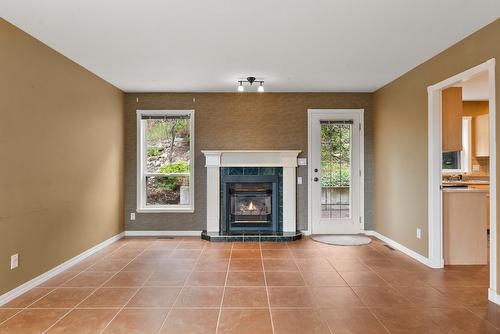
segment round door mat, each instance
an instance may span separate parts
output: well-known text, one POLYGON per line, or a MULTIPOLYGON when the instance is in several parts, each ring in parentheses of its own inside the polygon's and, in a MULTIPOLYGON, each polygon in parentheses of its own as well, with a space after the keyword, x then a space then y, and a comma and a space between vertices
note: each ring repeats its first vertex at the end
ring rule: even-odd
POLYGON ((335 245, 346 246, 353 246, 364 245, 368 244, 372 241, 369 237, 359 234, 361 235, 311 235, 311 239, 318 242, 335 245))

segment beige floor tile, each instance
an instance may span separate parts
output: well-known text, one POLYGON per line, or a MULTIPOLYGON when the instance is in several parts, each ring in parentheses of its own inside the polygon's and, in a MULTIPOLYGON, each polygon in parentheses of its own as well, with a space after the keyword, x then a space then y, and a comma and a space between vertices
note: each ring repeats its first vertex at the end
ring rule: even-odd
POLYGON ((265 287, 225 287, 223 307, 268 307, 268 301, 266 289, 265 287))
POLYGON ((306 285, 311 286, 317 287, 324 286, 347 286, 347 284, 341 276, 340 274, 335 271, 312 271, 310 272, 303 272, 302 274, 306 283, 306 285))
POLYGON ((194 271, 190 276, 187 281, 187 285, 192 286, 224 286, 226 278, 226 272, 198 272, 194 271))
POLYGON ((49 293, 54 289, 50 288, 38 288, 38 287, 30 290, 18 297, 14 299, 2 306, 4 308, 23 308, 28 306, 37 300, 41 298, 49 293))
POLYGON ((265 270, 266 271, 270 272, 271 271, 299 271, 299 269, 295 261, 291 258, 289 259, 264 259, 263 262, 265 270))
POLYGON ((26 309, 0 325, 0 334, 15 334, 19 333, 26 334, 39 334, 46 330, 68 311, 67 309, 26 309))
POLYGON ((221 334, 253 334, 257 333, 262 334, 272 334, 273 332, 270 316, 269 309, 223 309, 221 312, 219 326, 217 332, 221 334))
POLYGON ((118 273, 109 280, 104 286, 109 287, 140 287, 149 279, 152 274, 151 272, 122 272, 124 271, 118 273))
POLYGON ((332 308, 355 307, 359 307, 363 305, 359 297, 353 292, 351 288, 347 287, 314 287, 310 289, 315 305, 320 308, 332 308))
POLYGON ((68 287, 99 287, 117 272, 107 272, 109 271, 101 272, 90 271, 88 272, 83 272, 76 276, 72 279, 63 284, 63 286, 68 287))
POLYGON ((76 333, 81 334, 92 334, 101 332, 112 319, 118 311, 118 309, 77 309, 72 311, 53 326, 48 332, 50 334, 76 333))
POLYGON ((333 333, 338 334, 386 334, 388 333, 384 327, 367 308, 363 308, 339 307, 340 308, 328 309, 321 309, 319 313, 322 319, 326 322, 333 333))
POLYGON ((160 333, 165 334, 211 334, 215 333, 219 311, 218 309, 172 309, 170 312, 160 333))
POLYGON ((266 281, 268 286, 305 286, 305 283, 301 273, 299 272, 266 272, 266 281))
POLYGON ((81 303, 78 307, 81 308, 87 308, 110 307, 123 307, 137 291, 137 288, 99 288, 91 295, 81 303))
POLYGON ((278 309, 272 308, 271 310, 274 327, 274 334, 326 334, 330 333, 328 327, 325 323, 314 310, 310 308, 298 309, 278 309))
POLYGON ((93 292, 95 288, 58 288, 53 291, 30 306, 32 308, 72 308, 76 306, 93 292))
POLYGON ((180 293, 175 303, 175 307, 219 307, 221 303, 223 291, 224 287, 185 287, 180 293))
POLYGON ((140 334, 157 333, 159 330, 167 314, 168 310, 164 309, 124 309, 118 314, 108 326, 104 332, 106 334, 140 334))
POLYGON ((308 288, 304 287, 268 287, 269 294, 269 298, 271 307, 311 307, 314 305, 312 296, 308 288))
POLYGON ((263 272, 229 272, 227 279, 227 286, 265 286, 265 281, 263 272))
POLYGON ((263 271, 263 268, 261 259, 248 259, 234 258, 230 260, 229 271, 263 271))
POLYGON ((180 287, 145 287, 140 289, 133 297, 127 305, 127 307, 155 307, 166 308, 172 306, 179 293, 181 289, 180 287))

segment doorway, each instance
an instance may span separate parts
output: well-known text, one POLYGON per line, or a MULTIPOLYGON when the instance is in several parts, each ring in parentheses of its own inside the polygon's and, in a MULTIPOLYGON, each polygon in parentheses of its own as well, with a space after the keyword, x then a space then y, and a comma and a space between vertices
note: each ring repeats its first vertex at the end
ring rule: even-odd
MULTIPOLYGON (((444 198, 447 204, 451 196, 443 197, 443 170, 445 163, 443 152, 446 145, 443 133, 443 123, 446 117, 443 113, 445 100, 443 100, 444 94, 463 85, 468 81, 479 76, 486 76, 487 82, 488 113, 489 117, 487 123, 489 130, 489 164, 488 168, 489 180, 489 225, 490 235, 489 250, 489 262, 490 282, 489 297, 493 302, 496 297, 496 249, 497 245, 496 234, 497 227, 496 210, 496 171, 495 122, 496 115, 495 98, 495 60, 491 59, 486 62, 436 84, 428 87, 428 116, 429 140, 428 145, 429 163, 428 167, 429 177, 428 197, 429 211, 429 258, 430 266, 437 268, 443 268, 445 264, 444 240, 445 236, 444 220, 448 221, 446 217, 443 219, 444 208, 443 203, 444 198)), ((459 164, 463 158, 463 150, 460 158, 455 157, 457 166, 451 169, 458 169, 463 172, 469 168, 466 163, 459 164)), ((448 165, 453 159, 449 153, 446 161, 448 165)), ((465 139, 461 145, 465 146, 465 139)), ((469 218, 467 222, 473 222, 469 218)), ((447 210, 448 215, 450 210, 447 210)))
POLYGON ((355 234, 363 231, 363 195, 364 191, 363 176, 363 109, 309 109, 308 114, 309 148, 308 152, 309 160, 308 177, 309 175, 308 190, 309 218, 312 234, 355 234))

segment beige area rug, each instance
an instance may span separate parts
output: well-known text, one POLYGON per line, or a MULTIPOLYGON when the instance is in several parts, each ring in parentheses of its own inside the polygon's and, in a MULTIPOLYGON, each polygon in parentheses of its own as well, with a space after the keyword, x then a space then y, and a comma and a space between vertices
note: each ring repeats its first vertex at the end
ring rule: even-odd
POLYGON ((311 235, 311 239, 318 242, 334 245, 347 246, 356 246, 369 244, 373 240, 367 236, 359 234, 354 235, 311 235))

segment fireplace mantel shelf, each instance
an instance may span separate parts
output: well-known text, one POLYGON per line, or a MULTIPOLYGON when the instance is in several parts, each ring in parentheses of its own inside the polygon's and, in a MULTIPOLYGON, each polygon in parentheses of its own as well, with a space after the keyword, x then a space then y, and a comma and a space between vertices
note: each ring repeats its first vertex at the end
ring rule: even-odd
POLYGON ((297 157, 301 150, 203 150, 202 152, 206 158, 206 167, 297 167, 297 157))
POLYGON ((205 166, 207 170, 207 232, 220 232, 220 173, 219 169, 222 167, 283 167, 283 232, 296 232, 296 176, 297 160, 300 150, 203 150, 202 152, 205 156, 206 162, 205 166))

